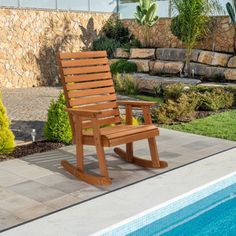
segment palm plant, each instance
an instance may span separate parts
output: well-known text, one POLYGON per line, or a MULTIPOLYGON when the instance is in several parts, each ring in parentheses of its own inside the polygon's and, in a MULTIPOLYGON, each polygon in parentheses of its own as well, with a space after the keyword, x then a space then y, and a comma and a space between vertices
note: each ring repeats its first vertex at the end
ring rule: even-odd
POLYGON ((229 1, 226 5, 226 8, 232 23, 234 26, 234 37, 233 41, 234 39, 233 46, 234 50, 234 54, 236 54, 236 41, 235 43, 236 39, 236 0, 233 0, 233 7, 232 5, 229 1))
POLYGON ((189 76, 191 72, 190 69, 190 60, 193 48, 199 40, 203 38, 209 30, 210 24, 209 25, 210 19, 210 15, 214 12, 215 8, 215 0, 172 0, 172 12, 177 15, 172 19, 172 23, 171 27, 172 33, 186 45, 186 61, 187 73, 189 76))
POLYGON ((136 11, 134 15, 137 22, 138 23, 143 26, 144 30, 144 36, 145 46, 150 46, 150 40, 149 42, 150 36, 150 28, 157 22, 159 18, 157 15, 157 4, 155 0, 139 0, 139 4, 136 9, 136 11))

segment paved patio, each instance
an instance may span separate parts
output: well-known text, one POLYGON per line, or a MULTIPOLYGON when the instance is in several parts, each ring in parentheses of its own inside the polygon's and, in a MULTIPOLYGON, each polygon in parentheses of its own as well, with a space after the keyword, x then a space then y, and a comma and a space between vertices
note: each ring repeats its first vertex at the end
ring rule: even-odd
MULTIPOLYGON (((169 162, 169 167, 165 169, 145 169, 132 164, 127 163, 117 158, 110 148, 106 150, 106 157, 110 175, 113 180, 113 185, 105 187, 92 186, 78 180, 63 170, 60 165, 61 159, 66 159, 75 164, 75 150, 74 146, 68 146, 61 149, 39 154, 28 156, 24 158, 1 162, 0 165, 0 231, 4 229, 63 208, 92 198, 126 186, 134 183, 185 165, 216 153, 236 146, 235 142, 189 134, 163 129, 161 129, 161 135, 158 139, 161 158, 169 162)), ((97 161, 94 149, 90 147, 86 147, 86 166, 92 173, 98 173, 97 161)), ((147 146, 146 141, 136 142, 136 155, 148 157, 147 146)))

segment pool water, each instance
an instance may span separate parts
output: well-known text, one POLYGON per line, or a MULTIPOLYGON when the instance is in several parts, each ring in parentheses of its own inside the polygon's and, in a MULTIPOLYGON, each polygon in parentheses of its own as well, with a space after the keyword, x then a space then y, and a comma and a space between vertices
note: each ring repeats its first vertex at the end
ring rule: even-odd
POLYGON ((219 236, 230 236, 236 235, 236 184, 234 184, 213 194, 182 209, 156 221, 148 225, 129 234, 129 236, 156 236, 154 235, 173 236, 177 235, 180 236, 193 236, 191 235, 206 236, 210 235, 219 236))

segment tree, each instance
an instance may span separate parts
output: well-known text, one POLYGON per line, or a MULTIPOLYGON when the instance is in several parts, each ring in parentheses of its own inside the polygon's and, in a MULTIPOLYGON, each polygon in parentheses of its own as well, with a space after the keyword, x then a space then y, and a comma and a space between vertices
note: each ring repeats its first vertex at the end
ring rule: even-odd
POLYGON ((150 46, 150 28, 157 22, 159 18, 157 15, 157 4, 155 0, 139 0, 139 4, 136 9, 136 11, 134 15, 137 22, 139 24, 144 28, 144 35, 145 47, 150 46))
POLYGON ((209 25, 210 20, 210 16, 215 10, 215 1, 211 0, 172 0, 172 10, 176 16, 172 20, 171 29, 173 34, 186 45, 186 61, 187 73, 189 76, 191 72, 190 69, 190 60, 192 52, 193 47, 195 46, 197 42, 205 36, 209 30, 210 24, 209 25))
POLYGON ((10 122, 6 112, 6 110, 2 102, 1 95, 0 93, 0 155, 3 154, 8 154, 12 152, 15 146, 14 140, 14 136, 9 126, 10 126, 10 122))
POLYGON ((234 39, 233 37, 234 42, 233 40, 234 55, 236 55, 236 0, 233 0, 233 7, 232 4, 229 2, 227 2, 226 7, 228 13, 232 23, 234 26, 234 39))

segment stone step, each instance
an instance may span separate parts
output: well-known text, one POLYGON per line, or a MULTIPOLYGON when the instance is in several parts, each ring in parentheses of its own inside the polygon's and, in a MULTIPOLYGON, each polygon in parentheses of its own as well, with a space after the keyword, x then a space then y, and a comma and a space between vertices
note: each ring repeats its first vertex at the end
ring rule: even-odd
POLYGON ((148 74, 140 73, 134 73, 133 76, 138 83, 141 90, 152 90, 157 86, 161 84, 164 85, 179 83, 182 83, 188 85, 197 85, 201 83, 201 80, 189 78, 170 77, 153 76, 148 74))

